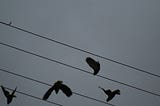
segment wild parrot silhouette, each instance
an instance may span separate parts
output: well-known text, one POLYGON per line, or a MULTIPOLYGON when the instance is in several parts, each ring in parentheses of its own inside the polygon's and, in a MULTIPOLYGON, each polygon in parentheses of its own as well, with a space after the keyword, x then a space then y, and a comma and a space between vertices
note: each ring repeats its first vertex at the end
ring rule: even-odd
POLYGON ((43 100, 47 100, 53 91, 54 89, 56 93, 56 94, 60 91, 58 90, 62 90, 63 93, 68 97, 70 97, 72 95, 72 91, 71 90, 67 85, 63 84, 63 81, 58 81, 56 82, 55 82, 53 86, 50 88, 48 90, 44 95, 43 98, 43 100))
POLYGON ((99 86, 99 88, 103 90, 104 92, 108 97, 106 100, 108 102, 114 98, 116 94, 119 95, 120 95, 120 90, 119 89, 112 91, 110 89, 106 90, 103 88, 99 86))
POLYGON ((12 101, 14 97, 17 97, 13 94, 16 92, 17 86, 14 91, 13 89, 13 92, 11 94, 6 90, 5 89, 2 85, 1 87, 4 94, 7 99, 7 104, 10 104, 12 101))
POLYGON ((96 61, 90 57, 87 57, 86 60, 87 64, 92 68, 94 72, 93 75, 95 75, 99 72, 100 68, 100 64, 99 61, 96 61))

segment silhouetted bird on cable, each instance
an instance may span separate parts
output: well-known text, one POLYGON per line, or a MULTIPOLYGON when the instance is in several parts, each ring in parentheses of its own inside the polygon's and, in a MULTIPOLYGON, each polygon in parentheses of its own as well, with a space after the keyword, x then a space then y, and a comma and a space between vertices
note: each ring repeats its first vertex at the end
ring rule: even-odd
POLYGON ((119 95, 120 95, 120 90, 119 89, 112 91, 110 89, 106 90, 104 88, 100 87, 99 88, 103 90, 108 97, 106 100, 108 102, 113 99, 113 98, 116 94, 119 95))
POLYGON ((14 91, 13 89, 13 92, 11 94, 6 90, 5 89, 2 85, 1 87, 4 94, 7 99, 7 104, 10 104, 11 103, 13 98, 16 97, 14 94, 17 88, 17 86, 14 91))
POLYGON ((99 61, 96 61, 90 57, 88 57, 87 56, 86 61, 90 67, 94 70, 94 73, 92 74, 96 75, 99 71, 100 69, 100 65, 99 61))
POLYGON ((72 91, 71 90, 67 85, 63 84, 62 85, 63 81, 58 81, 56 82, 55 82, 53 86, 44 94, 43 99, 43 100, 47 100, 53 91, 54 89, 56 93, 56 94, 60 91, 58 90, 62 90, 62 92, 68 97, 70 97, 72 95, 72 91))

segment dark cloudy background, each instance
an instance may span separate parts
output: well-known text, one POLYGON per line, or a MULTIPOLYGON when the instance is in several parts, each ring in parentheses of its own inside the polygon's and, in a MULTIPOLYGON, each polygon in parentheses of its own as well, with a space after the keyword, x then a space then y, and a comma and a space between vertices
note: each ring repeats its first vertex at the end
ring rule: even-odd
MULTIPOLYGON (((121 62, 129 64, 147 71, 153 73, 160 75, 160 5, 160 0, 0 0, 0 21, 7 22, 12 21, 12 25, 18 26, 42 35, 92 52, 121 62)), ((28 54, 0 45, 0 68, 6 69, 13 72, 37 79, 47 83, 52 84, 58 80, 62 80, 74 91, 83 94, 105 101, 106 97, 104 93, 97 86, 101 86, 107 89, 121 89, 121 95, 114 98, 110 103, 111 103, 117 106, 160 106, 160 97, 145 93, 110 81, 63 66, 28 54)), ((145 74, 123 66, 118 65, 97 57, 48 41, 40 38, 34 37, 29 34, 19 31, 4 25, 0 24, 0 42, 2 42, 13 45, 20 48, 66 63, 91 72, 90 67, 85 63, 85 58, 89 56, 101 62, 101 69, 99 74, 140 88, 160 94, 160 78, 145 74)), ((49 87, 47 86, 24 79, 2 72, 0 72, 0 84, 13 89, 17 86, 19 91, 31 94, 41 98, 49 87)), ((73 94, 69 99, 61 92, 58 95, 52 94, 48 100, 57 102, 65 106, 107 106, 105 104, 90 100, 73 94)), ((16 93, 17 97, 9 106, 53 106, 51 104, 16 93)), ((0 106, 6 106, 6 99, 0 89, 0 106)))

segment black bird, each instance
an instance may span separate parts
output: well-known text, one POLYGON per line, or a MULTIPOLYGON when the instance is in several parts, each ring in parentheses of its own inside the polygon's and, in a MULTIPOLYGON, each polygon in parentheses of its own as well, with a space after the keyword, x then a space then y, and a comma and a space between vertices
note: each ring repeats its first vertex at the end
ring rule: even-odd
POLYGON ((104 88, 100 87, 98 88, 102 89, 105 93, 107 96, 108 94, 108 98, 105 100, 108 102, 113 99, 113 98, 116 94, 119 95, 120 95, 120 90, 119 89, 112 91, 110 89, 106 90, 104 88))
POLYGON ((10 104, 11 103, 13 98, 16 97, 14 94, 17 88, 17 86, 15 89, 11 94, 7 91, 5 89, 2 85, 1 87, 4 94, 7 99, 7 104, 10 104))
POLYGON ((44 95, 43 98, 43 100, 47 100, 53 91, 54 89, 57 95, 58 91, 59 93, 59 90, 63 90, 61 91, 68 97, 70 97, 72 95, 72 91, 71 90, 67 85, 63 84, 62 85, 63 81, 58 81, 56 82, 55 82, 53 86, 49 89, 48 90, 44 95))
POLYGON ((87 57, 86 60, 87 63, 94 71, 93 75, 95 75, 99 72, 100 68, 100 64, 99 61, 96 61, 90 57, 87 57))

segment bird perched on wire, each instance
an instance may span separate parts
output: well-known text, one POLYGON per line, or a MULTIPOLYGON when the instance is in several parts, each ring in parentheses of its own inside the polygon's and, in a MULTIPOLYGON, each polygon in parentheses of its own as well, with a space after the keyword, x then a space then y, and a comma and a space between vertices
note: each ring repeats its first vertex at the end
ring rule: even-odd
POLYGON ((56 82, 55 82, 53 86, 50 88, 48 90, 44 95, 43 98, 43 100, 47 100, 53 91, 54 89, 56 93, 56 94, 60 91, 58 90, 62 90, 63 93, 68 97, 70 97, 72 95, 72 91, 71 90, 67 85, 63 84, 63 81, 58 81, 56 82))
POLYGON ((113 99, 113 96, 114 98, 116 94, 119 95, 120 95, 120 90, 119 89, 112 91, 110 89, 106 90, 104 88, 100 87, 99 88, 103 90, 108 97, 106 100, 108 102, 113 99))
POLYGON ((93 75, 95 75, 99 72, 100 68, 100 64, 99 61, 96 61, 90 57, 87 57, 86 60, 87 63, 94 71, 93 75))
POLYGON ((11 94, 6 90, 5 89, 2 85, 1 87, 4 94, 7 99, 7 104, 10 104, 11 103, 13 98, 16 97, 14 94, 16 92, 17 86, 14 91, 13 89, 13 92, 11 94))

